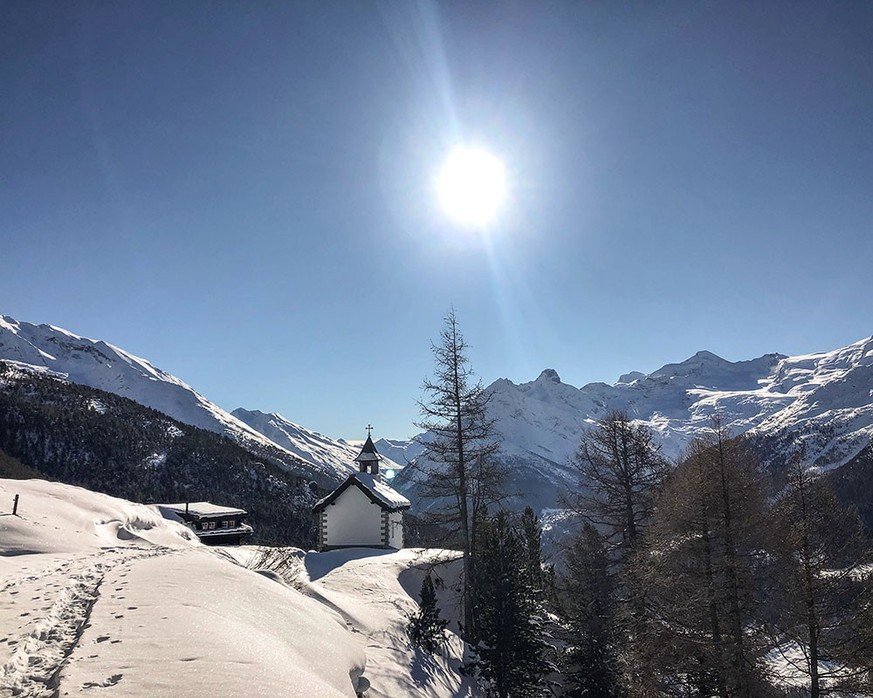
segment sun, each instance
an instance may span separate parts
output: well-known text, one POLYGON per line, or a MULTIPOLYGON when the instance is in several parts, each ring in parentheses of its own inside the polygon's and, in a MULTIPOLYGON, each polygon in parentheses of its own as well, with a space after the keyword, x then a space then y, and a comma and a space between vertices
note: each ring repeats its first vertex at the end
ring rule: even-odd
POLYGON ((444 211, 459 223, 467 226, 482 227, 491 222, 499 211, 506 197, 506 177, 503 163, 491 153, 480 147, 457 147, 450 152, 444 161, 437 177, 436 186, 440 203, 444 211))

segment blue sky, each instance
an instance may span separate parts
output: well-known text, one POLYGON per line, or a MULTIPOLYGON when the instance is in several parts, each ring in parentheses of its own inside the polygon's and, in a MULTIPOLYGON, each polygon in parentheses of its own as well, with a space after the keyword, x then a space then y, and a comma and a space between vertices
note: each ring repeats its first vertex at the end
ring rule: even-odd
POLYGON ((832 349, 873 334, 873 5, 867 2, 498 3, 154 2, 113 3, 0 2, 0 313, 109 341, 180 377, 222 407, 269 410, 334 437, 361 438, 370 422, 377 436, 411 436, 422 379, 432 371, 430 345, 453 304, 484 383, 502 377, 525 383, 550 366, 568 383, 611 382, 632 369, 648 372, 705 348, 731 360, 832 349), (511 189, 499 218, 485 231, 462 230, 439 210, 433 188, 434 171, 453 144, 474 141, 504 160, 511 189))

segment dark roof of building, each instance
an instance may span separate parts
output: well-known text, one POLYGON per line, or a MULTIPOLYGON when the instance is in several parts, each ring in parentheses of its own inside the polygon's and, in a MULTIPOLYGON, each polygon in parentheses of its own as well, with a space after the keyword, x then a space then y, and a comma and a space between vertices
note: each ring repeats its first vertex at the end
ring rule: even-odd
POLYGON ((387 511, 398 511, 407 509, 411 506, 409 500, 385 483, 378 474, 360 473, 352 473, 341 485, 328 495, 317 502, 313 508, 314 513, 318 513, 334 502, 347 489, 353 485, 358 487, 371 501, 387 511))
POLYGON ((369 462, 381 460, 381 457, 376 448, 370 435, 368 435, 367 439, 363 445, 360 453, 355 459, 356 462, 369 462))

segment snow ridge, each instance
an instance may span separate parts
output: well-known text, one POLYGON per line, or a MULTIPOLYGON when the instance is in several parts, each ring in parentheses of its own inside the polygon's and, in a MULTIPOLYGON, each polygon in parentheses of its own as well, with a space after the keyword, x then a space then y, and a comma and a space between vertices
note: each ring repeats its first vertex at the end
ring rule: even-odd
POLYGON ((450 631, 447 643, 435 657, 411 647, 405 628, 425 573, 441 578, 440 605, 447 618, 457 623, 460 609, 455 590, 460 570, 457 554, 445 551, 350 549, 321 553, 290 549, 272 549, 300 562, 293 587, 282 583, 279 575, 249 570, 260 558, 257 547, 210 548, 180 535, 189 529, 163 518, 152 508, 59 483, 0 479, 0 501, 9 502, 13 492, 22 494, 19 516, 0 515, 0 696, 46 697, 90 693, 118 696, 172 696, 180 698, 227 695, 312 696, 338 698, 354 696, 364 677, 371 685, 368 696, 428 696, 432 698, 473 697, 473 682, 459 672, 464 644, 450 631), (137 539, 120 534, 124 531, 140 531, 137 539))
MULTIPOLYGON (((360 448, 342 441, 336 440, 290 421, 278 413, 266 413, 259 411, 239 408, 232 412, 233 416, 284 449, 309 462, 316 463, 335 463, 339 473, 344 477, 357 470, 354 459, 359 455, 360 448)), ((387 469, 398 470, 402 467, 383 454, 384 462, 379 466, 383 471, 387 469)), ((381 448, 377 445, 381 455, 381 448)))
POLYGON ((149 362, 104 341, 85 338, 51 325, 35 325, 0 315, 0 360, 49 372, 71 381, 126 397, 164 413, 183 423, 225 435, 249 449, 280 449, 289 455, 289 461, 297 461, 301 466, 328 481, 338 482, 349 472, 345 461, 336 459, 337 453, 323 453, 324 457, 310 460, 303 452, 286 449, 211 402, 180 379, 154 366, 149 362))

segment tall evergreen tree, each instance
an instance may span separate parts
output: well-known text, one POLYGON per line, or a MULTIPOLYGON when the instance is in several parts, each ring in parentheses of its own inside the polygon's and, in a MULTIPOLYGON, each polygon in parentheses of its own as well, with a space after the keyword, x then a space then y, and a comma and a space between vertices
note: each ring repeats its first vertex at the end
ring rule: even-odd
POLYGON ((565 557, 566 571, 561 583, 560 608, 570 630, 564 670, 568 678, 565 695, 571 698, 614 698, 620 695, 620 672, 614 640, 615 613, 613 584, 609 570, 609 559, 605 542, 592 525, 587 523, 568 549, 565 557))
POLYGON ((532 589, 538 592, 543 592, 545 583, 542 554, 542 533, 539 520, 532 507, 526 506, 522 513, 519 523, 525 552, 527 580, 532 589))
POLYGON ((580 494, 568 498, 568 504, 588 522, 603 529, 608 540, 615 548, 619 557, 623 557, 635 547, 646 524, 651 518, 655 496, 668 468, 668 463, 661 455, 652 431, 644 425, 634 423, 624 412, 612 412, 583 434, 574 462, 581 476, 580 494))
POLYGON ((479 623, 478 659, 487 694, 496 698, 533 698, 543 695, 542 684, 548 665, 545 659, 546 645, 543 639, 543 610, 529 581, 528 562, 522 534, 511 526, 506 511, 501 511, 484 523, 481 551, 476 570, 476 606, 479 623))
POLYGON ((636 643, 651 633, 645 613, 644 587, 631 583, 628 564, 639 547, 645 530, 651 523, 655 499, 668 469, 668 462, 661 455, 653 433, 647 426, 633 422, 627 414, 615 411, 610 413, 582 436, 577 454, 573 462, 580 474, 579 494, 567 498, 567 503, 588 523, 596 527, 604 536, 609 550, 616 607, 615 631, 621 636, 615 641, 631 653, 636 643))
POLYGON ((426 465, 422 467, 424 479, 418 496, 436 500, 430 511, 432 519, 456 532, 463 554, 463 622, 462 637, 473 644, 477 635, 477 627, 473 604, 478 513, 502 497, 503 472, 491 458, 498 448, 494 426, 486 411, 488 397, 480 381, 475 380, 467 355, 468 346, 459 328, 453 308, 445 318, 439 344, 431 345, 435 361, 434 376, 422 384, 428 399, 419 402, 422 418, 416 425, 427 433, 421 442, 425 449, 420 461, 426 465))

